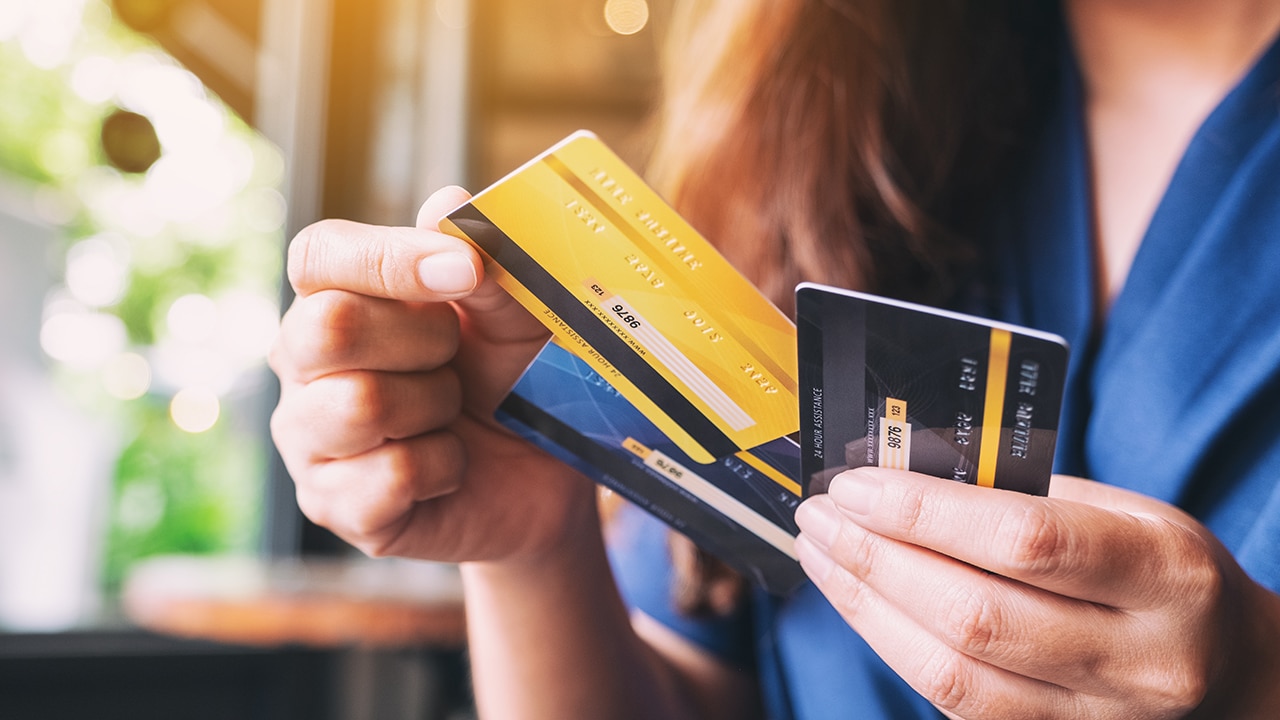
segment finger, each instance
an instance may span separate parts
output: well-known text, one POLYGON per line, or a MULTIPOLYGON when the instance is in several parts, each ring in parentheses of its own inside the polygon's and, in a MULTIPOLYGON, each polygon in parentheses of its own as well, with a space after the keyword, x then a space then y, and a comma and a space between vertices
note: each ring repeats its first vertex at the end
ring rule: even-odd
POLYGON ((1087 718, 1074 694, 1059 686, 1022 676, 977 660, 953 649, 925 630, 870 586, 840 567, 803 533, 796 541, 796 552, 810 578, 845 620, 893 670, 926 699, 950 715, 958 717, 981 717, 993 720, 1023 718, 1087 718))
MULTIPOLYGON (((466 298, 460 299, 459 303, 477 322, 477 329, 490 341, 502 343, 523 340, 531 336, 544 340, 546 333, 538 323, 529 321, 528 312, 496 283, 490 280, 479 283, 466 298)), ((419 228, 436 229, 444 216, 470 199, 470 195, 464 189, 454 186, 448 186, 436 192, 419 209, 416 223, 419 228)))
POLYGON ((593 482, 557 462, 508 431, 463 415, 450 428, 467 448, 479 448, 483 451, 468 456, 466 480, 456 491, 415 505, 409 525, 412 529, 401 534, 396 544, 386 548, 390 554, 433 559, 448 562, 481 562, 528 555, 530 548, 546 548, 563 541, 563 526, 582 509, 595 507, 596 499, 593 482), (513 528, 522 528, 522 532, 509 532, 513 528))
MULTIPOLYGON (((471 293, 484 273, 477 252, 466 241, 426 228, 381 227, 340 220, 325 220, 307 227, 296 236, 290 245, 288 256, 288 277, 297 294, 304 296, 323 289, 339 289, 376 297, 424 302, 456 299, 471 293)), ((457 188, 449 188, 434 195, 427 203, 432 206, 452 202, 461 196, 457 188)))
POLYGON ((328 528, 365 553, 374 556, 384 555, 399 542, 410 522, 416 505, 456 491, 460 485, 465 461, 465 450, 455 434, 443 431, 385 443, 363 455, 314 465, 297 485, 297 501, 304 513, 316 523, 328 528))
MULTIPOLYGON (((471 325, 486 343, 510 345, 524 343, 543 344, 548 336, 546 329, 530 315, 528 311, 490 278, 478 284, 468 296, 459 299, 457 303, 472 320, 471 325)), ((417 225, 421 228, 436 228, 442 218, 471 197, 461 187, 444 187, 426 201, 418 212, 417 225)))
POLYGON ((445 303, 406 303, 333 290, 326 290, 296 299, 282 319, 278 342, 284 354, 271 365, 278 375, 305 382, 332 372, 355 369, 407 372, 431 370, 449 361, 458 349, 458 320, 456 310, 445 303))
POLYGON ((1202 549, 1190 546, 1198 541, 1194 535, 1161 518, 1128 513, 1055 498, 1045 498, 945 481, 915 473, 862 467, 834 478, 828 492, 849 519, 876 533, 930 549, 990 571, 1059 594, 1121 608, 1138 608, 1163 601, 1179 590, 1164 570, 1171 558, 1202 549))
POLYGON ((282 400, 272 418, 273 431, 279 436, 292 432, 295 438, 289 443, 291 452, 307 462, 320 462, 363 454, 389 440, 405 439, 442 428, 456 417, 461 407, 461 390, 455 373, 448 367, 425 373, 391 373, 356 371, 331 374, 303 386, 291 386, 282 390, 282 400))
MULTIPOLYGON (((471 293, 453 303, 460 311, 463 329, 470 340, 460 347, 456 364, 469 392, 466 404, 481 417, 487 417, 550 337, 548 329, 491 278, 484 278, 471 293)), ((422 228, 436 228, 443 216, 465 202, 471 196, 459 188, 447 187, 436 193, 423 205, 418 214, 417 225, 422 228)))
POLYGON ((1126 489, 1103 483, 1070 476, 1056 475, 1051 478, 1049 496, 1096 506, 1124 511, 1133 514, 1146 514, 1158 516, 1176 522, 1189 524, 1196 522, 1188 514, 1176 507, 1151 497, 1126 489))
POLYGON ((424 202, 417 213, 415 225, 419 228, 437 231, 440 220, 446 215, 470 200, 471 196, 466 190, 457 186, 445 186, 434 193, 424 202))
POLYGON ((890 539, 846 521, 835 503, 828 496, 815 496, 801 505, 795 516, 805 538, 841 568, 951 649, 982 662, 1028 677, 1094 694, 1115 688, 1121 678, 1100 662, 1101 650, 1125 641, 1127 615, 1113 609, 1068 598, 995 575, 927 549, 890 539))

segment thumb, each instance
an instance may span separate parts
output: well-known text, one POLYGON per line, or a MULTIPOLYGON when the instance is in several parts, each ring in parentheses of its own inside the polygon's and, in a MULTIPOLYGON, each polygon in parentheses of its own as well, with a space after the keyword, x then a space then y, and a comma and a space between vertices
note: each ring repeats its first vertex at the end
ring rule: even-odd
MULTIPOLYGON (((480 335, 486 343, 495 345, 524 344, 539 347, 546 341, 549 332, 490 277, 482 276, 482 280, 469 295, 456 299, 456 305, 462 309, 471 331, 480 335)), ((437 191, 424 202, 417 215, 417 227, 436 231, 441 219, 472 198, 466 190, 455 186, 447 186, 437 191)))
MULTIPOLYGON (((468 404, 482 408, 485 413, 491 412, 550 337, 550 332, 532 315, 498 284, 496 278, 504 274, 500 268, 485 267, 488 272, 480 275, 483 279, 472 292, 453 300, 463 327, 463 339, 455 366, 466 386, 471 389, 468 404)), ((433 194, 422 206, 417 217, 418 228, 435 230, 443 217, 471 199, 466 191, 457 187, 445 187, 433 194)))
POLYGON ((436 231, 441 220, 446 215, 470 200, 471 196, 465 189, 457 186, 445 186, 436 191, 423 203, 418 212, 416 222, 418 228, 436 231))

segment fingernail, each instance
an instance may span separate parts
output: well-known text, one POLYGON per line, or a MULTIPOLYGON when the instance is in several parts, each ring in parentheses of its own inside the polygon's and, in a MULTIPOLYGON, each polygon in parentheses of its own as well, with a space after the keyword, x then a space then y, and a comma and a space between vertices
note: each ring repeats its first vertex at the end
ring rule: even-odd
POLYGON ((816 544, 823 548, 830 548, 835 542, 839 534, 841 521, 837 511, 831 503, 819 498, 803 502, 798 508, 795 515, 796 523, 804 534, 811 537, 816 544))
POLYGON ((429 290, 445 295, 460 294, 469 292, 474 289, 477 283, 477 278, 474 266, 469 257, 459 252, 444 252, 428 256, 419 262, 418 273, 423 285, 429 290))
POLYGON ((874 512, 882 493, 882 481, 872 472, 855 470, 838 475, 831 483, 828 492, 831 498, 844 510, 855 515, 868 516, 874 512))
POLYGON ((821 582, 828 576, 835 563, 825 551, 814 543, 808 535, 800 535, 796 539, 794 546, 797 558, 808 576, 816 582, 821 582))

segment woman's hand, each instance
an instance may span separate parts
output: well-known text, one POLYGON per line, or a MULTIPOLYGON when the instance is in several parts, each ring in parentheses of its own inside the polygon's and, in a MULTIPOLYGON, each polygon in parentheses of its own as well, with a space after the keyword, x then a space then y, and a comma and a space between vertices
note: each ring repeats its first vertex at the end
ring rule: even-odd
POLYGON ((594 520, 592 484, 499 427, 491 418, 500 401, 549 336, 542 326, 483 274, 483 263, 468 243, 435 230, 440 217, 469 198, 460 188, 447 188, 434 194, 421 209, 416 228, 390 228, 327 220, 303 230, 290 246, 288 272, 297 297, 285 317, 269 362, 282 384, 281 399, 272 419, 273 436, 296 485, 299 505, 309 517, 372 556, 389 554, 454 561, 519 559, 545 552, 594 520))
POLYGON ((1178 509, 1131 492, 1075 478, 1054 477, 1049 499, 981 488, 900 471, 861 468, 835 478, 828 494, 805 501, 796 516, 802 530, 796 548, 805 570, 842 616, 908 683, 952 718, 1280 718, 1280 598, 1252 582, 1208 530, 1178 509))

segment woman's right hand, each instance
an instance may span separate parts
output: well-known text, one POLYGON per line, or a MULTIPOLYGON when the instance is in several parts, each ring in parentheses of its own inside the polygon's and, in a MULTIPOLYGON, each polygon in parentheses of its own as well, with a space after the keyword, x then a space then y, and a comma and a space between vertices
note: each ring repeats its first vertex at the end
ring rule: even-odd
POLYGON ((500 401, 548 338, 548 332, 493 281, 484 279, 481 259, 466 242, 436 231, 439 219, 470 197, 458 187, 436 192, 420 210, 416 229, 379 227, 329 220, 308 227, 295 238, 289 250, 288 275, 297 297, 284 317, 269 363, 281 380, 281 398, 271 422, 274 439, 296 484, 298 504, 307 516, 368 554, 455 561, 532 559, 552 550, 596 522, 592 483, 499 426, 491 417, 500 401))

